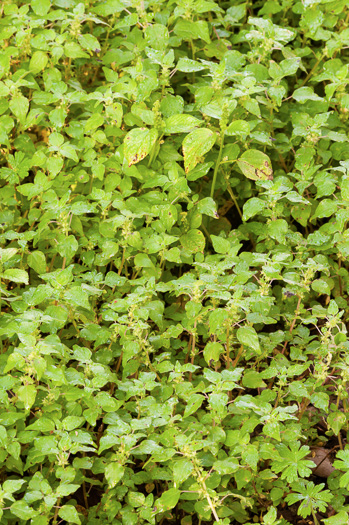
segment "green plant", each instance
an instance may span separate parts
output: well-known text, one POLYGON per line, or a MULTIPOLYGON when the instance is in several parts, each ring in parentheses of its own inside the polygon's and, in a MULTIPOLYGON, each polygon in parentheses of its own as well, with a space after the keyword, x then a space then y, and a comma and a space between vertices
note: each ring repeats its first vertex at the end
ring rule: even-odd
POLYGON ((316 524, 336 525, 348 523, 348 381, 349 202, 348 87, 349 10, 346 0, 278 0, 237 2, 202 0, 4 0, 0 7, 0 363, 0 519, 2 524, 150 524, 255 523, 286 525, 308 517, 316 524), (336 469, 324 480, 318 476, 312 453, 320 447, 336 469))

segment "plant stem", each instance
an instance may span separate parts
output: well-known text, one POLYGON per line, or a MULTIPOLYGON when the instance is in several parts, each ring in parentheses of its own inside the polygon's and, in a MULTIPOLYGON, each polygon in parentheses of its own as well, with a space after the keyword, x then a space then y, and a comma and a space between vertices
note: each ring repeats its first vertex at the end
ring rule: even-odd
POLYGON ((206 498, 208 502, 215 519, 218 523, 220 521, 215 508, 209 495, 207 491, 206 496, 206 498))
POLYGON ((226 359, 227 363, 226 368, 230 369, 230 352, 229 335, 229 324, 227 325, 226 334, 226 359))
POLYGON ((61 499, 60 496, 57 500, 57 504, 56 506, 54 515, 52 525, 56 525, 57 523, 58 514, 60 507, 60 503, 61 499))
POLYGON ((221 134, 220 139, 220 148, 218 156, 216 162, 213 177, 211 188, 210 197, 213 198, 214 194, 216 181, 221 160, 222 156, 222 152, 224 143, 224 136, 225 135, 221 134))
POLYGON ((88 499, 86 489, 86 484, 84 480, 83 483, 83 496, 86 510, 87 509, 89 509, 88 499))
POLYGON ((319 525, 319 523, 316 517, 315 513, 313 509, 313 507, 311 507, 311 513, 314 520, 314 525, 319 525))
POLYGON ((238 203, 235 196, 229 183, 227 181, 227 190, 234 203, 235 206, 239 214, 241 219, 242 219, 242 213, 238 203))
MULTIPOLYGON (((194 364, 195 354, 196 336, 196 332, 197 320, 195 320, 194 325, 194 329, 192 334, 191 351, 191 364, 194 364)), ((189 382, 193 381, 192 380, 192 372, 190 372, 189 375, 189 382)))
POLYGON ((211 238, 209 233, 206 227, 203 222, 202 222, 201 226, 205 235, 207 236, 208 240, 211 240, 211 238))
MULTIPOLYGON (((298 317, 301 303, 301 296, 298 296, 298 302, 296 308, 295 315, 292 321, 289 331, 289 332, 291 335, 298 317)), ((288 341, 287 340, 284 344, 283 348, 281 353, 284 354, 285 351, 287 346, 288 341)))
POLYGON ((303 87, 308 81, 314 73, 318 67, 320 63, 324 57, 326 55, 322 54, 306 77, 300 86, 301 87, 303 87))
POLYGON ((70 58, 68 58, 68 63, 66 67, 65 74, 65 81, 68 82, 70 78, 71 69, 71 65, 72 59, 70 58))
POLYGON ((122 258, 120 266, 118 270, 118 275, 121 275, 122 270, 124 265, 125 259, 125 254, 126 248, 123 248, 122 258))
POLYGON ((235 359, 232 365, 233 368, 235 368, 243 352, 243 346, 242 344, 235 359))
POLYGON ((120 354, 118 362, 116 367, 115 372, 117 374, 120 368, 122 361, 123 356, 123 352, 120 353, 122 354, 120 354))

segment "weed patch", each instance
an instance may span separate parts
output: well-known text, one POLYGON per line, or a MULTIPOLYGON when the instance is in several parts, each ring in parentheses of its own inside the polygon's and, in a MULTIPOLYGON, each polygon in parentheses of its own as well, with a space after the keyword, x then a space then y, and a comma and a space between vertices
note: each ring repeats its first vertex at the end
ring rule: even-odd
POLYGON ((348 89, 349 10, 347 0, 208 1, 204 0, 4 0, 0 7, 0 359, 0 519, 2 525, 97 525, 180 524, 347 525, 349 516, 348 381, 349 202, 348 89))

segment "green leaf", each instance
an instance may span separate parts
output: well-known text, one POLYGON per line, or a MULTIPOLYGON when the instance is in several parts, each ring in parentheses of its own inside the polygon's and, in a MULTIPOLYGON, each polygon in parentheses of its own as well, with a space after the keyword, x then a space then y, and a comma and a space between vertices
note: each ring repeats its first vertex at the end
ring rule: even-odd
POLYGON ((67 290, 64 294, 64 298, 67 302, 72 304, 73 305, 82 307, 86 309, 90 309, 91 307, 89 301, 87 292, 82 289, 81 286, 74 286, 67 290))
POLYGON ((97 113, 93 115, 85 122, 85 133, 88 133, 92 131, 95 131, 96 129, 104 124, 104 119, 103 115, 97 113))
POLYGON ((262 388, 266 386, 266 385, 258 372, 254 370, 247 370, 244 375, 242 381, 243 386, 254 389, 258 388, 262 388))
POLYGON ((186 401, 187 405, 184 412, 184 416, 185 418, 196 412, 200 407, 202 404, 204 400, 204 396, 197 394, 193 394, 189 396, 189 397, 186 401))
POLYGON ((71 213, 75 215, 84 215, 88 213, 94 213, 96 210, 95 205, 87 201, 75 201, 71 206, 71 213))
POLYGON ((163 493, 160 498, 157 499, 154 504, 159 510, 161 512, 163 512, 171 509, 175 507, 179 501, 180 493, 181 495, 180 490, 179 490, 175 488, 171 488, 163 493))
POLYGON ((229 240, 225 239, 222 237, 214 235, 211 235, 211 239, 213 246, 214 250, 218 253, 223 254, 227 254, 229 251, 231 246, 229 240))
POLYGON ((282 76, 284 77, 285 76, 294 75, 297 71, 301 64, 301 59, 297 57, 292 57, 294 58, 288 58, 284 60, 281 61, 279 65, 280 65, 282 72, 282 76))
POLYGON ((124 140, 124 154, 128 164, 130 166, 139 162, 145 158, 150 152, 154 146, 158 137, 158 133, 156 129, 140 128, 134 128, 127 134, 124 140))
POLYGON ((224 329, 225 322, 228 318, 228 314, 226 310, 221 309, 217 309, 213 311, 212 311, 209 316, 209 322, 210 332, 216 334, 217 330, 224 329))
POLYGON ((25 97, 21 95, 17 94, 19 95, 14 95, 9 104, 10 109, 15 116, 16 116, 22 126, 23 124, 24 126, 26 117, 29 109, 29 100, 25 97))
POLYGON ((349 201, 349 178, 345 178, 343 177, 341 185, 341 195, 343 200, 349 201))
POLYGON ((63 483, 57 487, 56 492, 58 496, 62 496, 65 497, 75 492, 79 489, 79 484, 63 483))
POLYGON ((295 90, 292 96, 297 102, 304 103, 309 100, 316 101, 323 100, 319 96, 315 94, 312 88, 308 87, 302 87, 295 90))
POLYGON ((322 279, 315 279, 311 284, 311 288, 315 291, 320 294, 325 294, 330 295, 331 293, 331 287, 329 283, 326 280, 322 279))
POLYGON ((332 429, 335 434, 337 435, 346 423, 346 418, 344 413, 339 411, 335 412, 331 412, 328 417, 327 419, 327 423, 328 427, 332 429))
POLYGON ((124 468, 120 463, 114 462, 110 462, 106 467, 105 472, 105 476, 109 486, 112 488, 116 486, 119 481, 121 480, 124 475, 124 468))
POLYGON ((244 108, 250 113, 258 117, 259 118, 261 118, 261 114, 259 105, 257 101, 258 100, 256 100, 252 98, 248 98, 247 100, 243 100, 243 102, 242 103, 244 108))
POLYGON ((45 69, 46 66, 48 62, 48 58, 47 54, 42 51, 35 51, 32 56, 29 66, 30 70, 35 74, 45 69))
POLYGON ((297 398, 308 398, 309 394, 307 389, 303 383, 299 381, 294 381, 290 383, 289 388, 290 393, 297 398))
POLYGON ((188 459, 180 459, 176 461, 175 461, 173 465, 173 478, 175 483, 182 483, 187 480, 189 476, 190 476, 194 468, 192 462, 188 459))
POLYGON ((75 148, 72 145, 65 143, 59 148, 60 154, 67 158, 74 160, 76 162, 80 161, 79 160, 79 156, 78 158, 75 148))
POLYGON ((72 523, 77 525, 81 525, 81 521, 79 517, 78 513, 76 509, 73 505, 63 505, 59 510, 57 515, 68 523, 72 523))
POLYGON ((1 274, 2 278, 6 279, 16 283, 20 283, 29 284, 29 278, 28 274, 25 270, 17 269, 10 269, 6 270, 1 274))
POLYGON ((254 350, 258 353, 260 353, 260 348, 258 336, 254 328, 249 326, 244 326, 239 328, 238 329, 236 334, 238 340, 242 345, 246 345, 254 350))
POLYGON ((44 16, 49 12, 51 5, 51 4, 50 0, 31 0, 31 8, 33 9, 34 13, 40 16, 44 16))
POLYGON ((237 162, 238 165, 244 175, 248 178, 254 180, 273 180, 273 172, 271 164, 269 157, 262 152, 254 149, 250 149, 243 153, 237 162))
POLYGON ((186 136, 183 142, 183 151, 185 171, 187 173, 194 169, 196 165, 200 162, 202 157, 209 151, 211 150, 216 141, 216 137, 214 133, 210 130, 206 128, 196 129, 186 136))
POLYGON ((3 483, 2 487, 5 492, 11 494, 16 492, 19 491, 22 486, 25 482, 26 481, 22 479, 20 480, 7 480, 3 483))
POLYGON ((343 510, 328 518, 322 520, 327 525, 347 525, 349 518, 349 514, 345 511, 343 510))
POLYGON ((18 251, 18 249, 14 248, 8 248, 6 249, 0 248, 0 259, 2 264, 6 262, 12 258, 18 251))
POLYGON ((38 250, 30 253, 27 260, 29 267, 33 269, 36 273, 41 274, 45 273, 46 271, 46 261, 45 254, 38 250))
POLYGON ((25 428, 28 430, 37 430, 44 433, 45 432, 49 432, 54 431, 55 427, 55 425, 53 421, 52 420, 45 417, 40 417, 40 418, 30 425, 29 425, 25 428))
POLYGON ((8 356, 6 365, 4 368, 4 373, 8 372, 14 368, 21 369, 25 366, 25 360, 23 356, 17 352, 13 352, 8 356))
POLYGON ((239 466, 239 465, 238 461, 234 458, 227 458, 227 459, 215 461, 213 465, 213 469, 217 472, 222 475, 232 474, 236 472, 238 470, 239 466))
POLYGON ((146 37, 149 45, 153 48, 157 50, 165 50, 168 44, 169 40, 169 34, 168 30, 164 24, 157 24, 148 25, 146 29, 146 37))
POLYGON ((270 222, 267 227, 268 235, 269 233, 270 237, 276 240, 280 243, 284 243, 285 241, 285 235, 287 234, 288 230, 288 223, 283 219, 277 219, 270 222))
POLYGON ((214 393, 209 395, 209 404, 211 408, 218 416, 219 417, 224 417, 227 413, 227 408, 226 408, 228 401, 228 396, 224 393, 214 393))
POLYGON ((80 427, 85 421, 85 418, 77 416, 66 416, 62 421, 62 427, 64 430, 71 431, 75 429, 80 427))
POLYGON ((79 246, 77 241, 74 235, 69 235, 66 237, 62 237, 59 242, 58 247, 59 252, 62 257, 66 257, 67 259, 71 259, 77 251, 79 246))
POLYGON ((18 400, 22 402, 23 403, 26 410, 30 409, 33 405, 35 401, 37 393, 37 388, 33 385, 24 385, 19 388, 17 394, 18 400))
POLYGON ((22 500, 19 500, 12 504, 10 508, 11 512, 16 516, 22 520, 26 521, 36 516, 37 512, 26 503, 22 500))
POLYGON ((184 114, 179 114, 177 115, 173 115, 165 120, 165 125, 164 132, 165 134, 180 133, 187 133, 191 131, 196 127, 201 125, 203 122, 196 118, 190 115, 184 114))
POLYGON ((101 51, 101 46, 98 40, 94 35, 90 34, 83 34, 78 36, 78 40, 82 48, 91 51, 98 53, 101 51))
POLYGON ((210 197, 205 197, 204 199, 200 200, 197 204, 197 208, 200 213, 206 215, 210 216, 217 219, 218 218, 218 214, 216 210, 216 204, 214 200, 210 197))
POLYGON ((332 215, 337 211, 337 203, 334 201, 330 199, 323 199, 319 204, 316 209, 314 214, 311 218, 311 220, 318 218, 330 217, 332 215))
POLYGON ((243 120, 235 120, 230 124, 226 130, 226 135, 231 136, 237 135, 243 138, 244 140, 249 135, 250 131, 250 126, 248 122, 243 120))
POLYGON ((204 353, 204 358, 205 360, 209 365, 211 361, 215 362, 219 361, 220 355, 224 353, 224 348, 220 343, 216 342, 210 342, 205 346, 204 353))
POLYGON ((266 525, 273 525, 277 520, 277 511, 275 507, 270 507, 268 511, 263 517, 263 523, 266 525))
POLYGON ((265 208, 266 204, 266 202, 258 198, 255 198, 255 197, 250 199, 244 204, 243 209, 243 220, 246 221, 253 217, 259 213, 265 208))
POLYGON ((75 59, 80 58, 89 58, 89 55, 82 50, 81 46, 74 42, 69 42, 64 45, 64 51, 65 55, 69 58, 75 59))
POLYGON ((281 440, 280 429, 280 424, 276 421, 270 421, 270 422, 264 425, 263 428, 263 433, 267 436, 279 441, 281 440))
POLYGON ((184 57, 179 59, 177 66, 177 70, 183 72, 188 73, 193 72, 197 72, 205 69, 207 66, 203 65, 196 61, 190 59, 186 57, 184 57))
POLYGON ((185 40, 200 39, 204 40, 206 43, 210 43, 209 29, 206 21, 200 20, 195 22, 181 18, 177 22, 174 28, 175 34, 179 36, 185 40))
POLYGON ((311 395, 311 402, 315 407, 327 412, 329 403, 329 395, 324 392, 315 392, 315 393, 311 395))

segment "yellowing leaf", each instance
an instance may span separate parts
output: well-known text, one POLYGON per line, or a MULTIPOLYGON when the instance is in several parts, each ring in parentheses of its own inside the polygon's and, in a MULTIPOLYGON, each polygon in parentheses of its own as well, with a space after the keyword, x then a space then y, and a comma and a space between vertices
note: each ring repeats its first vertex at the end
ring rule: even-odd
POLYGON ((269 157, 261 151, 253 149, 250 149, 243 153, 237 162, 238 165, 244 175, 248 178, 252 180, 273 180, 273 172, 271 162, 269 157))
POLYGON ((185 172, 187 173, 193 169, 200 162, 202 158, 213 146, 215 144, 216 138, 215 134, 210 130, 206 128, 201 129, 196 129, 190 133, 186 136, 183 142, 183 149, 185 172))
POLYGON ((205 245, 205 238, 203 234, 200 230, 196 229, 192 229, 180 238, 180 242, 184 249, 191 253, 195 253, 204 251, 205 245))
POLYGON ((124 154, 129 166, 137 163, 144 159, 150 152, 156 141, 158 136, 158 133, 156 129, 140 128, 134 128, 127 134, 124 140, 124 154))

